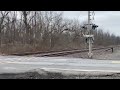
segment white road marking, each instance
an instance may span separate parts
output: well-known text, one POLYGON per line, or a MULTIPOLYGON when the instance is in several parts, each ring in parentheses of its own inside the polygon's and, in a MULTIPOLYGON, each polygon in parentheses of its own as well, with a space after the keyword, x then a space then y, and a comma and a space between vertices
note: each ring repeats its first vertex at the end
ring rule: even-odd
POLYGON ((44 62, 15 62, 17 61, 13 62, 7 61, 5 63, 18 64, 30 64, 34 65, 35 63, 35 65, 40 64, 44 64, 49 65, 54 64, 56 63, 44 62))
POLYGON ((4 69, 11 69, 14 70, 12 69, 16 70, 16 68, 14 67, 4 67, 4 69))
POLYGON ((87 70, 83 69, 67 69, 55 68, 40 68, 45 70, 48 71, 57 71, 55 72, 64 71, 71 71, 71 73, 74 71, 80 72, 81 71, 87 71, 90 72, 88 71, 93 72, 120 72, 120 70, 89 70, 85 69, 87 70))
POLYGON ((116 64, 120 64, 120 61, 112 61, 112 63, 116 64))

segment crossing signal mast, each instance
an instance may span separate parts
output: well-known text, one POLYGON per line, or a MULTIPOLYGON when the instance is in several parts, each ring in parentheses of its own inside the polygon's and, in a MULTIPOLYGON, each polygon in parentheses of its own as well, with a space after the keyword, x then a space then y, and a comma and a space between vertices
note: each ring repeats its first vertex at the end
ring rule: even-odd
MULTIPOLYGON (((90 14, 95 12, 93 11, 88 11, 88 23, 86 24, 81 28, 86 29, 87 29, 88 33, 89 34, 83 35, 87 40, 88 45, 89 43, 89 48, 88 57, 91 58, 92 58, 93 55, 92 50, 92 45, 94 41, 94 36, 92 32, 91 31, 95 30, 98 26, 94 24, 91 22, 92 18, 91 19, 92 14, 90 14)), ((94 19, 94 16, 93 17, 94 19)))

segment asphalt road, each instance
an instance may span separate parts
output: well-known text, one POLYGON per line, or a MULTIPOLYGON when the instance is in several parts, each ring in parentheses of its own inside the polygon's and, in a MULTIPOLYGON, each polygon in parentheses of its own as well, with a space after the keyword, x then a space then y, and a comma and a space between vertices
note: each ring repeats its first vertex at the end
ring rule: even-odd
POLYGON ((70 73, 74 73, 74 71, 78 71, 76 72, 82 71, 86 71, 93 72, 91 71, 106 72, 120 72, 120 61, 118 60, 99 60, 83 59, 77 58, 61 57, 33 57, 29 56, 31 57, 23 56, 0 56, 0 73, 19 73, 29 71, 35 69, 43 69, 47 71, 66 71, 66 70, 70 72, 70 73))

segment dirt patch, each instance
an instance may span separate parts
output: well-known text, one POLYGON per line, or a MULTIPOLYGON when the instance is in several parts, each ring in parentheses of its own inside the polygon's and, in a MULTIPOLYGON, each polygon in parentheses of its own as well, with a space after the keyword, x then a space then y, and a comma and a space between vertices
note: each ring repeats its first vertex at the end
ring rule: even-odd
POLYGON ((0 74, 0 79, 120 79, 120 73, 108 74, 104 74, 96 75, 86 74, 72 75, 73 74, 68 75, 64 75, 61 73, 56 72, 58 73, 55 72, 45 72, 48 74, 41 74, 37 72, 25 72, 27 73, 22 73, 14 74, 10 73, 6 74, 8 73, 4 74, 0 74))

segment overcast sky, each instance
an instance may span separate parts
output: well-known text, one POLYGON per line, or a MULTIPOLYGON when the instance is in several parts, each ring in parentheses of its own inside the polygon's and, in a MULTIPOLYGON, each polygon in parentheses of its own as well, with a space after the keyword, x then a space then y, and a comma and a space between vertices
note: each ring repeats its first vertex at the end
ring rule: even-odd
MULTIPOLYGON (((94 23, 98 25, 100 29, 101 28, 105 30, 103 31, 109 31, 110 33, 114 33, 115 35, 120 36, 120 11, 95 11, 95 18, 94 23)), ((66 18, 75 19, 73 18, 78 19, 79 19, 80 22, 82 22, 87 20, 87 11, 64 11, 64 17, 66 18)))

